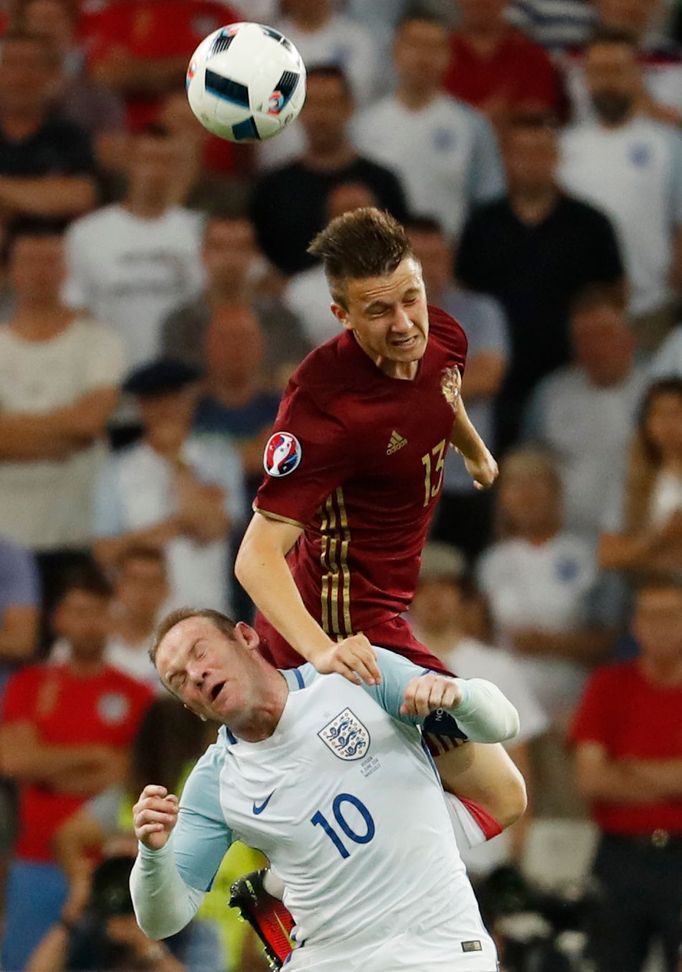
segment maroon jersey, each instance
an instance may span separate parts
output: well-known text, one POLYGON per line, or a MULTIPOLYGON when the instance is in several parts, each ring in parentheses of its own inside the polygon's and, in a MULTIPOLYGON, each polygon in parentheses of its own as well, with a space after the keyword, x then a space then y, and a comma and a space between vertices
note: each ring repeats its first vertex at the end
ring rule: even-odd
POLYGON ((289 556, 289 566, 306 607, 331 637, 340 638, 365 630, 404 612, 412 601, 418 576, 421 555, 433 509, 442 488, 444 467, 467 349, 467 339, 460 325, 442 310, 429 308, 430 332, 426 351, 414 380, 394 379, 378 369, 348 330, 310 353, 294 375, 285 393, 264 458, 266 476, 253 506, 263 514, 301 525, 305 530, 289 556))

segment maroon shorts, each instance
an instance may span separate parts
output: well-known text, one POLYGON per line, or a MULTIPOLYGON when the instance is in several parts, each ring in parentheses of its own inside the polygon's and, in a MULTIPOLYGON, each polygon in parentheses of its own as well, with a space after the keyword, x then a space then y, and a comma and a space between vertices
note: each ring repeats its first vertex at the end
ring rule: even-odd
MULTIPOLYGON (((362 631, 371 644, 392 651, 405 657, 420 667, 446 674, 451 674, 442 661, 417 639, 407 621, 402 616, 396 616, 362 631)), ((261 652, 265 658, 278 668, 286 669, 296 667, 304 663, 305 659, 299 656, 259 612, 255 621, 255 627, 262 639, 261 652)))

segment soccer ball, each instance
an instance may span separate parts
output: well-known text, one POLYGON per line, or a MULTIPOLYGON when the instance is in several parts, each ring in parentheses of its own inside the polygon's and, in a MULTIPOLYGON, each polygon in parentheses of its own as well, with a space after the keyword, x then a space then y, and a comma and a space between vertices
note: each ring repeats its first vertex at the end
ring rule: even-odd
POLYGON ((268 26, 254 23, 237 23, 222 27, 205 38, 193 54, 187 72, 186 80, 187 96, 193 112, 204 127, 214 134, 234 142, 254 142, 275 136, 298 116, 305 100, 306 72, 302 59, 293 44, 279 32, 268 26))

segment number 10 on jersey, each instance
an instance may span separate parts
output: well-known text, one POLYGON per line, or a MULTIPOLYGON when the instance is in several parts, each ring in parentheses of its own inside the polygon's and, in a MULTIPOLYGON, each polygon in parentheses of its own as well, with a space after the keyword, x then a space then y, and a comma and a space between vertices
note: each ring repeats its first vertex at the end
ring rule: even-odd
MULTIPOLYGON (((341 793, 335 797, 332 806, 332 813, 338 827, 349 840, 358 844, 367 844, 374 838, 376 829, 374 821, 370 812, 361 800, 351 794, 341 793), (359 833, 354 830, 345 818, 343 810, 346 804, 353 805, 363 819, 366 829, 365 833, 359 833)), ((336 848, 342 858, 348 858, 350 853, 336 830, 319 809, 311 819, 312 826, 321 826, 324 831, 336 848)))

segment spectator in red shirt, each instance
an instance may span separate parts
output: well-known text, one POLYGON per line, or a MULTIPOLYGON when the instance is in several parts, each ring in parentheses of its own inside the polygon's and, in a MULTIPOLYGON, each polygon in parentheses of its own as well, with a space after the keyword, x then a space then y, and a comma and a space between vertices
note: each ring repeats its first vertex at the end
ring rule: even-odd
POLYGON ((598 669, 589 681, 571 732, 576 745, 578 786, 592 805, 592 815, 602 833, 593 869, 601 890, 595 917, 592 945, 599 972, 639 972, 643 967, 653 940, 662 943, 667 972, 677 969, 682 901, 682 623, 682 585, 676 582, 646 582, 636 596, 633 630, 641 652, 636 660, 598 669))
POLYGON ((512 114, 531 111, 544 111, 558 114, 561 110, 562 96, 558 73, 544 50, 520 32, 510 27, 504 16, 507 0, 458 0, 461 23, 450 39, 451 60, 444 84, 449 93, 485 113, 494 124, 501 124, 512 114))
POLYGON ((205 36, 222 25, 242 20, 228 5, 212 0, 114 0, 87 24, 91 72, 94 80, 110 87, 125 98, 128 110, 128 121, 132 131, 139 131, 156 117, 166 95, 183 87, 188 60, 195 48, 205 36))
POLYGON ((98 573, 88 572, 69 581, 55 612, 55 628, 71 645, 71 661, 62 665, 42 664, 28 667, 13 676, 7 685, 0 727, 0 772, 19 783, 19 833, 7 888, 5 933, 0 964, 5 969, 22 969, 30 953, 59 915, 66 894, 66 880, 53 858, 52 838, 58 828, 85 800, 125 777, 129 747, 153 693, 146 687, 103 662, 109 627, 110 586, 98 573))

